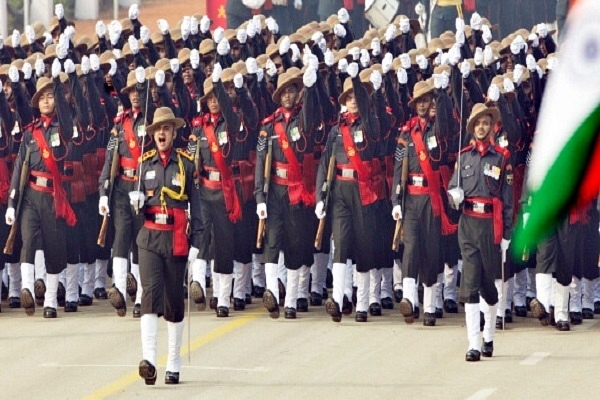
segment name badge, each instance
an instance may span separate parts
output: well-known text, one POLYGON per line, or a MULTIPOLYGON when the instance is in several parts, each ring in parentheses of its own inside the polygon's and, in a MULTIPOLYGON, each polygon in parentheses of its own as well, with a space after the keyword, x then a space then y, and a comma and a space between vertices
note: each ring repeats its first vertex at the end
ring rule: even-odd
POLYGON ((51 145, 52 147, 56 147, 60 145, 60 138, 58 132, 56 132, 51 134, 51 145))
POLYGON ((227 143, 228 141, 227 133, 226 131, 222 131, 218 133, 218 139, 219 145, 223 145, 227 143))
POLYGON ((179 173, 175 173, 173 176, 171 183, 173 186, 177 186, 181 187, 181 182, 180 175, 179 173))
POLYGON ((294 141, 294 142, 299 140, 300 138, 300 134, 299 129, 298 127, 293 127, 290 133, 291 135, 291 140, 294 141))
POLYGON ((438 145, 437 141, 436 136, 432 136, 428 138, 427 139, 427 146, 429 150, 436 148, 438 145))
POLYGON ((500 176, 500 168, 496 166, 490 166, 490 165, 486 163, 484 167, 484 175, 488 176, 496 180, 498 180, 500 176))
POLYGON ((146 172, 145 175, 144 179, 146 180, 150 180, 155 179, 156 174, 154 170, 150 170, 146 172))
POLYGON ((79 137, 79 135, 78 131, 77 126, 73 126, 73 138, 75 138, 79 137))
POLYGON ((137 136, 140 137, 144 136, 146 132, 145 131, 145 126, 141 125, 140 124, 137 128, 137 136))
POLYGON ((357 130, 355 131, 354 132, 354 142, 357 143, 361 143, 364 141, 364 137, 363 132, 362 130, 357 130))
POLYGON ((15 122, 13 129, 11 133, 13 136, 21 132, 20 129, 19 123, 17 122, 15 122))

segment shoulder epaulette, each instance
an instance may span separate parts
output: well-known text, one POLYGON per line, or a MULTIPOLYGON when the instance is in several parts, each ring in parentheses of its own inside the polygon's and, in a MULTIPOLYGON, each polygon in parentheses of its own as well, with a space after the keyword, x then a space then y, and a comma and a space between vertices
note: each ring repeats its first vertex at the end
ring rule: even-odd
POLYGON ((155 156, 157 151, 155 148, 144 153, 142 157, 142 161, 145 161, 155 156))
POLYGON ((462 151, 460 151, 461 153, 465 152, 470 151, 476 146, 473 144, 471 144, 467 146, 460 150, 462 151))
POLYGON ((191 161, 194 161, 194 155, 190 154, 187 150, 179 148, 177 149, 176 150, 177 154, 178 154, 186 158, 191 161))
POLYGON ((192 119, 192 127, 198 127, 202 126, 202 122, 203 118, 201 117, 196 117, 192 119))
POLYGON ((261 121, 261 124, 264 125, 268 124, 272 122, 273 122, 275 114, 271 114, 271 115, 261 121))
POLYGON ((494 145, 494 147, 495 151, 496 151, 504 156, 504 158, 508 158, 510 157, 510 153, 509 150, 498 145, 494 145))

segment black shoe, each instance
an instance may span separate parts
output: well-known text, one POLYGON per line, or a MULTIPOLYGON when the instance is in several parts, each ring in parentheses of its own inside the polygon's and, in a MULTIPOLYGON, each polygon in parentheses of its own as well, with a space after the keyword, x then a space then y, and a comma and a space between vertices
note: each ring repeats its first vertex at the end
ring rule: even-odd
POLYGON ((43 313, 43 317, 46 318, 57 318, 57 311, 55 308, 51 307, 44 307, 43 313))
POLYGON ((34 290, 35 302, 37 306, 43 306, 45 297, 46 287, 44 281, 41 279, 37 279, 34 284, 34 290))
POLYGON ((484 341, 482 346, 481 355, 484 357, 492 357, 494 348, 493 347, 493 341, 487 342, 484 341))
POLYGON ((241 311, 245 310, 246 303, 245 302, 243 299, 235 298, 234 299, 234 310, 237 311, 241 311))
POLYGON ((326 274, 326 288, 328 289, 332 289, 333 287, 333 277, 332 272, 328 267, 326 274))
POLYGON ((394 307, 394 302, 391 297, 386 297, 381 299, 381 305, 382 309, 393 309, 394 307))
POLYGON ((570 331, 570 325, 568 321, 557 321, 556 324, 556 329, 559 331, 570 331))
POLYGON ((308 299, 304 298, 298 298, 297 301, 296 308, 297 312, 308 312, 308 299))
MULTIPOLYGON (((503 329, 506 327, 503 324, 503 320, 501 316, 497 316, 496 319, 495 323, 496 329, 503 329)), ((506 323, 506 320, 504 320, 504 323, 506 323)))
POLYGON ((79 305, 82 306, 91 306, 93 302, 93 298, 87 295, 83 294, 79 297, 79 305))
POLYGON ((78 303, 76 302, 71 302, 67 301, 66 303, 65 301, 64 312, 77 312, 78 308, 78 303))
POLYGON ((139 365, 138 370, 139 376, 145 380, 145 385, 154 385, 156 381, 157 376, 157 372, 155 366, 150 363, 150 362, 146 360, 142 360, 139 365))
POLYGON ((594 313, 592 309, 588 308, 583 308, 582 311, 582 319, 594 319, 594 313))
POLYGON ((538 319, 541 325, 543 326, 547 326, 549 322, 548 314, 545 308, 541 302, 539 302, 536 298, 532 298, 530 302, 530 308, 533 316, 538 319))
POLYGON ((516 306, 514 307, 515 313, 515 315, 518 317, 527 317, 527 310, 526 306, 516 306))
POLYGON ((312 292, 310 296, 310 305, 313 306, 321 306, 323 300, 322 295, 316 292, 312 292))
POLYGON ((414 308, 414 312, 413 313, 414 319, 419 319, 420 314, 420 310, 419 306, 415 306, 414 308))
POLYGON ((324 300, 328 299, 328 290, 325 286, 325 288, 323 288, 322 293, 322 299, 324 300))
POLYGON ((594 304, 594 314, 600 314, 600 301, 595 301, 594 304))
POLYGON ((530 297, 526 297, 526 307, 527 311, 532 311, 530 303, 531 303, 531 301, 535 298, 530 297))
POLYGON ((263 305, 267 310, 269 312, 269 316, 273 319, 278 319, 280 315, 279 306, 278 300, 275 297, 271 290, 266 290, 263 297, 263 305))
POLYGON ((174 372, 166 371, 165 378, 165 384, 178 384, 179 382, 179 372, 174 372))
POLYGON ((21 301, 19 297, 10 297, 8 298, 9 308, 20 308, 21 306, 21 301))
POLYGON ((129 296, 131 300, 131 301, 135 301, 136 294, 137 290, 137 282, 133 274, 131 273, 127 273, 126 280, 126 292, 129 296))
POLYGON ((447 313, 458 313, 458 306, 456 302, 452 299, 445 299, 443 305, 444 311, 447 313))
POLYGON ((106 288, 95 288, 94 291, 94 297, 97 299, 108 299, 108 295, 105 289, 106 288))
POLYGON ((347 296, 345 294, 343 298, 342 311, 341 309, 342 314, 346 315, 350 315, 352 313, 353 307, 353 303, 350 301, 349 301, 347 296))
POLYGON ((109 301, 116 311, 119 317, 124 317, 126 314, 126 304, 125 299, 122 293, 114 286, 108 290, 109 301))
POLYGON ((394 292, 394 299, 396 303, 400 303, 403 297, 403 290, 401 289, 395 289, 394 292))
POLYGON ((582 313, 580 312, 570 312, 569 315, 570 313, 571 324, 576 325, 582 324, 582 313))
POLYGON ((373 303, 369 305, 369 314, 372 316, 380 316, 382 315, 382 311, 381 306, 379 303, 373 303))
POLYGON ((141 318, 141 304, 135 304, 133 310, 132 314, 133 318, 141 318))
POLYGON ((193 280, 190 285, 190 297, 192 301, 196 304, 198 311, 204 311, 206 308, 206 298, 203 290, 199 282, 193 280))
POLYGON ((479 351, 475 350, 469 350, 466 354, 465 359, 467 362, 471 362, 480 361, 480 358, 481 354, 479 351))
POLYGON ((284 315, 285 319, 296 319, 296 314, 297 310, 295 308, 291 307, 285 307, 284 311, 284 315))
POLYGON ((66 290, 62 282, 58 282, 57 295, 57 302, 59 307, 64 307, 65 305, 66 294, 66 290))
POLYGON ((224 306, 218 306, 216 310, 216 316, 219 318, 224 318, 229 316, 229 308, 224 306))
POLYGON ((250 294, 246 294, 244 298, 244 301, 246 305, 248 305, 252 304, 252 296, 250 294))
POLYGON ((358 322, 367 322, 368 317, 368 313, 363 311, 357 311, 355 315, 355 321, 358 322))
POLYGON ((29 289, 22 289, 20 295, 20 300, 21 304, 24 309, 26 314, 30 316, 34 315, 35 311, 35 302, 33 297, 29 289))
POLYGON ((260 286, 253 286, 253 296, 256 298, 262 298, 264 294, 265 290, 265 288, 260 286))
POLYGON ((513 318, 512 311, 510 309, 506 309, 505 312, 505 323, 513 323, 513 318))
POLYGON ((329 298, 325 303, 326 312, 332 317, 332 321, 335 322, 341 322, 342 317, 342 313, 340 310, 339 304, 336 302, 331 298, 329 298))
POLYGON ((436 306, 435 311, 435 317, 438 319, 443 317, 444 312, 442 308, 437 308, 436 306))
POLYGON ((412 303, 407 299, 403 298, 400 303, 399 306, 400 312, 403 316, 405 321, 405 323, 410 324, 414 323, 415 318, 414 315, 414 311, 412 303))
POLYGON ((279 306, 282 307, 284 306, 285 302, 286 290, 285 286, 281 280, 282 279, 278 279, 279 299, 279 306))
POLYGON ((436 318, 435 313, 431 313, 425 312, 424 314, 423 325, 426 326, 435 326, 436 322, 436 318))
POLYGON ((216 297, 211 297, 210 301, 209 302, 209 308, 213 310, 216 310, 218 303, 218 298, 216 297))

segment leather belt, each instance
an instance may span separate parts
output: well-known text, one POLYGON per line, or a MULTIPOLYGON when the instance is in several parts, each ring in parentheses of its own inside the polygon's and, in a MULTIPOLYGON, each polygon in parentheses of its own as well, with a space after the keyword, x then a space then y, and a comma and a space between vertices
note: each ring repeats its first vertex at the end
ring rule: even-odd
POLYGON ((493 206, 492 204, 476 201, 469 200, 465 200, 464 205, 464 209, 472 212, 478 214, 489 214, 493 213, 493 206))
POLYGON ((336 175, 347 179, 358 179, 358 175, 356 171, 354 169, 340 168, 336 168, 336 175))

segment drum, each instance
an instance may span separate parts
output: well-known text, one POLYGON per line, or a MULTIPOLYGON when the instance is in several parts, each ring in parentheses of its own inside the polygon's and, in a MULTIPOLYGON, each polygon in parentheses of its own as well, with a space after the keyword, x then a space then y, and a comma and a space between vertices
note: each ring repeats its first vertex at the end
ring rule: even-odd
POLYGON ((366 19, 370 22, 373 27, 378 28, 389 25, 393 20, 398 10, 399 6, 399 0, 375 0, 365 11, 365 15, 366 19))

